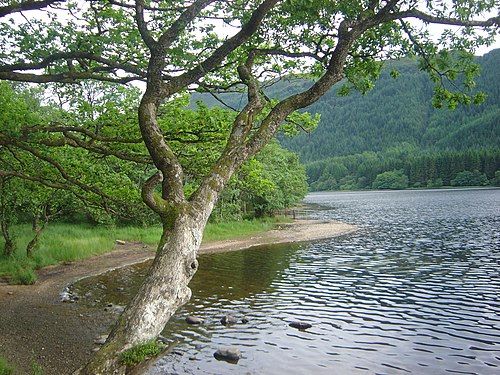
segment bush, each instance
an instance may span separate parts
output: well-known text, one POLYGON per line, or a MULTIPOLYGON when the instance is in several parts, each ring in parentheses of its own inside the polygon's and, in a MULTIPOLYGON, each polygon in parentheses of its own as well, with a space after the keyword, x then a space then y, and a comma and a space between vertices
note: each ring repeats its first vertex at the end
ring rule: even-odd
POLYGON ((495 186, 500 186, 500 171, 496 171, 495 173, 495 177, 492 180, 492 185, 495 186))
POLYGON ((457 173, 456 177, 451 181, 451 186, 484 186, 488 184, 488 180, 485 174, 480 173, 478 170, 472 172, 466 170, 461 172, 457 173))
POLYGON ((438 188, 443 186, 443 180, 440 178, 438 178, 434 180, 428 180, 427 183, 427 187, 430 188, 438 188))
POLYGON ((373 189, 395 189, 393 190, 402 189, 406 189, 408 186, 408 177, 400 170, 395 170, 391 171, 388 171, 377 175, 372 185, 373 189))

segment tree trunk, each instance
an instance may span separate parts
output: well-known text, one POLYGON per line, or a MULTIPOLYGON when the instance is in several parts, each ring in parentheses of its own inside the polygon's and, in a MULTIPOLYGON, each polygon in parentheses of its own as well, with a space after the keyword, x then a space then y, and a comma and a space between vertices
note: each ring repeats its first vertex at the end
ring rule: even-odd
POLYGON ((40 223, 39 216, 37 215, 36 214, 33 220, 33 224, 32 229, 35 233, 34 237, 32 239, 28 244, 26 248, 27 257, 32 258, 33 254, 34 251, 39 242, 42 233, 45 228, 48 221, 48 217, 45 213, 45 218, 43 223, 41 226, 40 223))
POLYGON ((5 183, 7 179, 4 177, 0 177, 0 210, 1 218, 0 216, 1 224, 2 234, 4 238, 4 248, 3 255, 8 257, 14 254, 15 250, 15 243, 10 233, 10 222, 6 210, 6 190, 5 183))
POLYGON ((139 291, 120 317, 111 332, 106 342, 91 360, 79 373, 88 375, 109 374, 124 374, 126 369, 120 362, 119 353, 158 336, 170 318, 176 310, 190 299, 191 293, 188 284, 198 268, 196 254, 201 242, 203 232, 208 216, 207 212, 195 212, 188 204, 184 204, 167 236, 161 236, 167 240, 163 245, 160 243, 157 255, 139 291))

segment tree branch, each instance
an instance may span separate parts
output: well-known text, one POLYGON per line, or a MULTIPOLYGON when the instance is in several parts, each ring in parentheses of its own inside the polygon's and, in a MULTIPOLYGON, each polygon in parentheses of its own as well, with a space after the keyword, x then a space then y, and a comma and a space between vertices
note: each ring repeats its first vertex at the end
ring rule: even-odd
POLYGON ((22 82, 39 83, 53 83, 57 82, 62 83, 76 83, 82 80, 95 80, 105 82, 124 84, 134 81, 144 81, 143 77, 120 77, 114 78, 106 75, 98 74, 91 72, 69 72, 57 74, 42 74, 22 73, 9 71, 5 72, 0 72, 0 80, 6 80, 22 82))
POLYGON ((25 1, 19 2, 14 2, 11 4, 6 6, 0 7, 0 18, 10 14, 16 13, 29 10, 41 9, 53 4, 64 2, 66 0, 29 0, 25 1))
POLYGON ((10 144, 31 154, 38 159, 44 161, 56 169, 61 177, 70 184, 77 187, 86 192, 94 194, 103 198, 110 202, 112 202, 123 205, 123 202, 109 196, 103 192, 99 189, 93 186, 89 186, 83 183, 77 178, 70 176, 60 163, 43 154, 38 150, 28 146, 15 140, 11 139, 10 144))
POLYGON ((150 50, 154 48, 156 44, 156 42, 152 36, 148 29, 147 24, 144 19, 144 0, 136 0, 135 8, 136 12, 135 17, 138 28, 139 31, 143 40, 150 50))
POLYGON ((166 213, 164 209, 160 206, 155 198, 155 189, 163 180, 163 174, 159 171, 149 178, 143 185, 141 193, 141 197, 148 207, 161 216, 166 213))
POLYGON ((57 61, 66 61, 70 59, 85 59, 97 62, 106 66, 106 70, 113 69, 120 69, 136 75, 141 78, 145 77, 146 73, 134 65, 125 63, 120 63, 104 58, 103 57, 89 52, 79 51, 72 51, 68 52, 63 52, 50 55, 38 62, 26 63, 19 63, 0 66, 0 72, 10 72, 22 70, 31 70, 42 69, 57 61))
POLYGON ((206 7, 210 4, 216 0, 197 0, 188 7, 170 27, 169 29, 162 34, 158 41, 158 48, 164 49, 171 45, 191 21, 192 21, 199 15, 200 11, 206 7))
POLYGON ((207 73, 217 68, 226 57, 237 48, 251 38, 258 29, 261 23, 270 10, 281 0, 264 0, 252 14, 248 22, 241 27, 240 31, 220 45, 208 58, 191 70, 174 78, 166 84, 166 89, 168 93, 172 94, 177 92, 192 83, 196 82, 207 73))
POLYGON ((435 24, 439 24, 455 26, 476 27, 485 27, 500 26, 500 16, 493 17, 486 20, 465 20, 454 18, 439 17, 430 15, 416 9, 412 9, 407 11, 397 12, 391 14, 387 14, 383 19, 383 21, 388 21, 400 19, 411 18, 416 18, 429 23, 435 24))
POLYGON ((251 52, 257 55, 274 55, 287 57, 294 58, 302 58, 307 57, 312 58, 320 62, 324 62, 324 58, 322 58, 315 53, 309 52, 294 52, 283 50, 279 48, 270 48, 268 49, 256 49, 251 52))
POLYGON ((46 179, 38 177, 29 176, 25 174, 16 171, 12 171, 0 170, 0 177, 7 177, 9 176, 18 178, 34 182, 39 183, 47 187, 56 189, 65 190, 69 188, 69 186, 64 184, 56 183, 54 183, 46 179))

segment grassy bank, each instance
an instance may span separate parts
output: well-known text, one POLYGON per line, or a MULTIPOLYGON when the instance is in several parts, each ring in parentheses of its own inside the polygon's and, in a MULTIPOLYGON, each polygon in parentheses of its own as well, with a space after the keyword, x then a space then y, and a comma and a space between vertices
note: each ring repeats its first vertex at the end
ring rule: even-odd
MULTIPOLYGON (((156 245, 161 235, 161 228, 157 226, 147 227, 116 227, 67 224, 50 224, 43 234, 41 241, 32 258, 28 258, 25 251, 26 246, 32 237, 31 227, 27 225, 19 225, 14 227, 12 232, 15 237, 17 251, 13 256, 7 257, 0 255, 0 277, 8 277, 13 283, 32 284, 37 280, 35 270, 42 267, 59 263, 75 261, 112 251, 116 244, 115 240, 134 241, 139 241, 152 246, 156 245)), ((203 242, 240 238, 253 235, 271 229, 276 220, 256 220, 215 224, 210 224, 206 227, 203 242)), ((0 254, 3 253, 3 243, 0 243, 0 254)))

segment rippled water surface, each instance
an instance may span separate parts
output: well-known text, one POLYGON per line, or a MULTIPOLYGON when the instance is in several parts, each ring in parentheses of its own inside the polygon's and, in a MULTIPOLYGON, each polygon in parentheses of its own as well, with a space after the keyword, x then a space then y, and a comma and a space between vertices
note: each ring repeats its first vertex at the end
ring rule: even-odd
MULTIPOLYGON (((321 204, 327 208, 314 214, 318 219, 339 220, 359 225, 361 230, 351 235, 310 244, 265 247, 239 252, 205 256, 200 258, 200 270, 192 281, 193 298, 169 323, 164 333, 167 339, 177 342, 175 352, 163 358, 149 374, 483 374, 500 374, 500 190, 440 190, 429 191, 322 193, 308 195, 307 202, 321 204), (220 347, 238 347, 244 355, 237 365, 216 361, 212 354, 220 347), (225 327, 219 323, 220 316, 228 313, 248 318, 248 323, 225 327), (183 319, 190 314, 206 318, 203 326, 188 326, 183 319), (314 326, 304 332, 287 326, 294 320, 308 321, 314 326)), ((83 298, 101 303, 124 303, 134 280, 140 279, 144 266, 136 266, 96 279, 88 279, 75 287, 83 298)))

